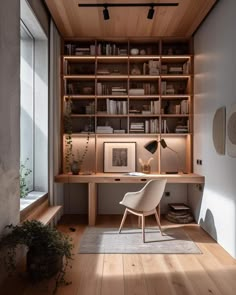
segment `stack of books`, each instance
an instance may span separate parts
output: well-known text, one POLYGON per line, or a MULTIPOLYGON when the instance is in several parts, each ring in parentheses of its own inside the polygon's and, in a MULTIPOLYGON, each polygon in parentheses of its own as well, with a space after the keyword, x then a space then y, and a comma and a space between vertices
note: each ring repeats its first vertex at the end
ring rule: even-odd
POLYGON ((188 126, 186 125, 177 125, 175 129, 175 133, 188 133, 189 131, 188 130, 188 126))
POLYGON ((103 134, 109 134, 113 133, 113 128, 110 126, 97 126, 96 131, 96 133, 103 134))
POLYGON ((127 93, 127 89, 122 87, 123 86, 112 86, 111 91, 113 96, 114 95, 126 95, 127 93))
POLYGON ((129 89, 129 95, 144 95, 144 89, 142 88, 133 88, 129 89))
POLYGON ((118 134, 122 134, 126 133, 125 129, 114 129, 114 133, 118 134))
POLYGON ((191 212, 190 207, 183 203, 171 203, 169 204, 168 204, 170 209, 167 215, 166 216, 167 220, 168 220, 174 223, 189 223, 193 221, 194 219, 191 212))
POLYGON ((75 50, 75 55, 80 56, 86 55, 90 55, 90 47, 76 47, 75 50))
POLYGON ((171 74, 182 74, 183 72, 183 67, 181 66, 170 66, 168 71, 170 75, 171 74))
POLYGON ((144 122, 131 122, 130 127, 130 132, 135 133, 144 133, 144 122))

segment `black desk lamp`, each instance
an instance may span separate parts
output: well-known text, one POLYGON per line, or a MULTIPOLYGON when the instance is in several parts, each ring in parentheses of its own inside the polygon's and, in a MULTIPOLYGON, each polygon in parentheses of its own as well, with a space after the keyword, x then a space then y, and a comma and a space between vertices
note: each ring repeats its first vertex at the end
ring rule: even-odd
POLYGON ((176 151, 169 147, 164 139, 159 140, 161 141, 154 140, 148 143, 144 146, 146 150, 147 150, 151 153, 154 154, 156 151, 158 147, 158 143, 160 143, 162 147, 163 148, 165 149, 166 148, 170 149, 172 151, 176 154, 177 160, 177 171, 173 172, 165 172, 168 174, 177 174, 179 171, 179 164, 180 158, 179 160, 179 155, 176 151))

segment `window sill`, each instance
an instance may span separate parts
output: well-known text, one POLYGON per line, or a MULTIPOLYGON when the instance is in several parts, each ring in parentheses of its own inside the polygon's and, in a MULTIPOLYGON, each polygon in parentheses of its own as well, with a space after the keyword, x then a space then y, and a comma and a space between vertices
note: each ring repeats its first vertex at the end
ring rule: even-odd
POLYGON ((24 220, 38 207, 48 198, 48 194, 45 192, 40 192, 32 191, 34 192, 30 192, 25 198, 21 198, 20 201, 20 219, 21 221, 24 220))

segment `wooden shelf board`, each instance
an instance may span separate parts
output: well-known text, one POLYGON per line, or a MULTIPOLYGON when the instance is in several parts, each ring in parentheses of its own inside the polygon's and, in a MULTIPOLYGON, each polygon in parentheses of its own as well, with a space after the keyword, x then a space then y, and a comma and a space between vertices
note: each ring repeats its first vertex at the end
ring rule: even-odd
POLYGON ((134 55, 136 56, 132 55, 132 57, 130 54, 129 58, 130 62, 135 61, 133 62, 140 61, 140 62, 143 61, 154 60, 158 60, 160 59, 160 55, 134 55))
POLYGON ((86 100, 89 99, 93 100, 95 99, 95 95, 65 95, 62 97, 67 98, 69 98, 74 100, 78 100, 82 99, 86 100))
POLYGON ((189 114, 161 114, 161 117, 164 118, 164 117, 169 118, 176 118, 185 117, 189 117, 189 114))
POLYGON ((74 118, 79 117, 83 118, 84 117, 95 117, 95 114, 71 114, 72 119, 74 116, 74 118))
POLYGON ((161 115, 159 114, 131 114, 133 113, 129 114, 129 117, 158 117, 161 115))
POLYGON ((160 98, 160 95, 154 95, 150 94, 152 95, 129 95, 128 97, 131 99, 140 99, 155 98, 160 98))
POLYGON ((95 59, 95 56, 86 56, 82 55, 84 56, 68 55, 64 55, 63 58, 64 60, 73 61, 93 61, 94 63, 95 59))
POLYGON ((107 61, 105 60, 111 61, 115 60, 120 61, 128 61, 128 55, 121 56, 120 54, 120 56, 116 55, 99 55, 95 57, 97 58, 96 59, 99 61, 107 61))
POLYGON ((126 114, 97 114, 96 117, 111 117, 109 118, 113 117, 118 118, 122 117, 125 118, 129 116, 126 114))
POLYGON ((161 99, 167 100, 176 99, 176 100, 178 99, 183 100, 181 99, 186 99, 190 98, 191 95, 188 95, 184 94, 182 95, 161 95, 161 99))
POLYGON ((120 74, 122 75, 96 75, 96 78, 100 80, 113 80, 124 79, 122 80, 128 79, 128 75, 124 75, 120 74))
POLYGON ((95 75, 63 75, 63 78, 67 80, 88 80, 95 79, 95 75))
POLYGON ((190 79, 191 77, 191 75, 179 74, 175 75, 177 74, 162 74, 159 76, 163 79, 190 79))
POLYGON ((115 98, 126 98, 127 100, 128 96, 129 95, 113 95, 109 94, 111 95, 98 95, 95 97, 99 99, 103 99, 112 98, 110 97, 115 98))
POLYGON ((160 75, 129 75, 130 80, 158 80, 160 77, 160 75))

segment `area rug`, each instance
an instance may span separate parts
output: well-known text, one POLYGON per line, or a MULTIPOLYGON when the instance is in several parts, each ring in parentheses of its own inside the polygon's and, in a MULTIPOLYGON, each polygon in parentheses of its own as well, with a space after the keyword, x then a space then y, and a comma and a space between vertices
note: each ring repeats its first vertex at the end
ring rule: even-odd
POLYGON ((118 228, 109 228, 87 227, 81 239, 80 244, 79 253, 139 253, 168 254, 198 254, 202 253, 195 243, 194 243, 182 229, 178 228, 168 228, 163 230, 163 237, 157 228, 145 228, 145 243, 142 242, 142 234, 141 229, 129 228, 124 228, 119 235, 118 232, 118 228))

